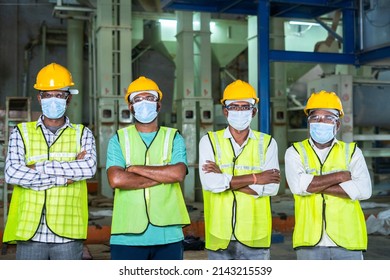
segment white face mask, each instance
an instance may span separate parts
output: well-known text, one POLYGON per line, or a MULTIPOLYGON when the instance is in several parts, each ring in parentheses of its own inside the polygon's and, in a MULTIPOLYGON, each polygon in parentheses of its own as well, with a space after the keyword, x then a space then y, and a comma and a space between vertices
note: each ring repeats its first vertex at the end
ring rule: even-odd
POLYGON ((43 115, 50 119, 58 119, 62 117, 65 113, 66 109, 66 104, 67 100, 65 99, 53 97, 49 98, 41 99, 41 103, 42 111, 43 115))
POLYGON ((252 119, 252 114, 253 110, 248 110, 246 111, 228 111, 228 115, 227 120, 230 126, 239 131, 241 131, 249 127, 252 119))
POLYGON ((153 121, 157 116, 158 115, 157 108, 157 104, 158 103, 145 100, 133 104, 134 112, 134 117, 141 123, 149 123, 153 121))
POLYGON ((329 142, 335 137, 336 133, 336 124, 318 123, 311 123, 310 126, 310 134, 313 140, 318 143, 320 144, 324 144, 329 142))

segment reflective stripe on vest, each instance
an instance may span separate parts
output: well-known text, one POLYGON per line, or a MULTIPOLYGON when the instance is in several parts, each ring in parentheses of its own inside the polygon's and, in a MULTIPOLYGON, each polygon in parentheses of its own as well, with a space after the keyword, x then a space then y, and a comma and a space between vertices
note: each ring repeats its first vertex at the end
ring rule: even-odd
MULTIPOLYGON (((326 227, 326 231, 328 235, 336 244, 349 250, 365 250, 367 247, 367 235, 364 215, 359 202, 324 194, 314 194, 305 196, 294 195, 295 201, 295 226, 293 236, 293 248, 305 246, 315 246, 321 239, 324 221, 326 227)), ((322 165, 319 159, 307 138, 305 141, 293 144, 300 156, 305 169, 306 174, 319 175, 330 174, 336 172, 349 170, 349 165, 356 146, 356 143, 347 143, 339 141, 334 144, 322 165)))
MULTIPOLYGON (((179 183, 170 184, 162 184, 154 186, 150 188, 143 189, 127 190, 115 189, 115 196, 112 223, 112 234, 117 234, 132 233, 137 234, 142 233, 146 230, 149 223, 158 226, 178 225, 183 226, 190 223, 189 217, 179 183)), ((135 125, 131 125, 117 131, 120 144, 127 166, 134 165, 162 166, 170 164, 172 155, 173 141, 177 131, 176 129, 164 127, 160 128, 148 149, 136 129, 135 125)))
MULTIPOLYGON (((31 239, 35 234, 40 222, 43 206, 45 210, 47 226, 56 234, 60 236, 72 239, 86 239, 87 234, 88 218, 87 189, 85 180, 79 181, 67 186, 50 188, 44 191, 37 191, 17 186, 14 187, 6 228, 4 234, 4 242, 9 242, 21 240, 23 241, 31 239)), ((41 128, 36 126, 36 122, 30 122, 17 125, 25 145, 25 155, 26 165, 31 165, 44 160, 70 161, 75 160, 76 156, 80 151, 81 145, 81 136, 84 126, 82 125, 73 125, 74 128, 68 127, 62 130, 61 134, 52 145, 48 147, 41 128)))
MULTIPOLYGON (((251 195, 245 194, 239 191, 232 191, 228 190, 220 193, 214 193, 203 190, 206 243, 206 249, 213 250, 226 249, 229 244, 233 233, 237 241, 253 248, 266 248, 270 247, 272 220, 270 202, 270 197, 263 197, 255 198, 251 195)), ((264 167, 266 151, 271 140, 271 136, 259 132, 253 131, 256 139, 249 138, 248 141, 241 154, 235 157, 230 139, 224 137, 224 129, 216 132, 209 132, 209 138, 215 152, 215 161, 223 173, 235 175, 235 176, 262 172, 264 167)))

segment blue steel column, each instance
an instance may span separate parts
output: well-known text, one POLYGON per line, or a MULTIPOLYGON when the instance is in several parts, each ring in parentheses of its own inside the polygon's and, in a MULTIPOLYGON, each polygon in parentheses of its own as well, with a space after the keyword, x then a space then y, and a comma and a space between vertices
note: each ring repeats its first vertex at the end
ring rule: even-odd
POLYGON ((358 49, 357 43, 355 41, 355 35, 357 28, 357 22, 355 22, 355 11, 352 9, 344 9, 342 10, 343 32, 343 53, 346 54, 354 54, 356 49, 358 49), (353 30, 351 33, 351 29, 353 30))
POLYGON ((270 6, 269 1, 264 0, 260 0, 258 4, 258 13, 257 17, 258 25, 258 58, 259 60, 258 65, 259 69, 258 74, 258 95, 260 99, 260 111, 258 115, 259 121, 259 130, 264 133, 270 133, 270 77, 269 54, 269 22, 270 6))

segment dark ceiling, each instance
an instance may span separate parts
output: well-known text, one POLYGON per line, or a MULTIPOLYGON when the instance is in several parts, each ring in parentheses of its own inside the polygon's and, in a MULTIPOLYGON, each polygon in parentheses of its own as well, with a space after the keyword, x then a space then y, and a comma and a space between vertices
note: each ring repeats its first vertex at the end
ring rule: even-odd
POLYGON ((222 0, 161 0, 161 8, 166 11, 173 10, 180 10, 197 11, 215 13, 223 13, 238 14, 255 15, 259 14, 258 7, 258 3, 262 1, 268 3, 270 6, 270 16, 279 17, 288 17, 295 18, 312 19, 334 11, 340 9, 356 9, 356 1, 352 0, 232 0, 228 1, 222 0))

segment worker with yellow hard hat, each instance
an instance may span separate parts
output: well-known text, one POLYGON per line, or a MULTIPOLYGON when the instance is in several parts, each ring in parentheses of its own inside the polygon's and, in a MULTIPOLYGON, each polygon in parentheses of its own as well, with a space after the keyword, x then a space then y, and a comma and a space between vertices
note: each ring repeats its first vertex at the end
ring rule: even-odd
POLYGON ((304 109, 307 119, 310 138, 295 143, 285 152, 285 165, 287 182, 295 200, 295 223, 293 237, 293 245, 298 259, 303 260, 311 259, 334 260, 364 259, 362 252, 367 249, 367 234, 365 220, 359 201, 370 198, 372 192, 371 181, 367 166, 361 150, 357 147, 356 143, 348 143, 336 139, 337 132, 340 128, 340 120, 344 115, 342 104, 336 93, 323 90, 311 94, 304 109))
POLYGON ((96 149, 94 136, 88 128, 81 124, 73 124, 65 114, 66 109, 71 100, 72 94, 78 94, 78 90, 73 88, 74 84, 71 73, 63 65, 52 63, 39 70, 34 88, 38 90, 37 98, 42 108, 42 114, 37 121, 21 123, 14 128, 10 136, 7 157, 5 167, 5 177, 7 184, 14 184, 9 213, 3 237, 3 243, 16 243, 16 258, 22 260, 81 260, 83 253, 83 240, 87 239, 88 215, 88 201, 86 180, 92 178, 96 171, 96 149))
POLYGON ((111 259, 116 260, 130 259, 135 260, 179 260, 183 259, 183 241, 184 237, 182 227, 190 223, 189 217, 180 185, 184 180, 187 170, 186 146, 183 138, 176 129, 163 126, 159 126, 157 117, 161 107, 161 102, 163 95, 157 84, 151 79, 141 76, 135 80, 129 85, 124 98, 136 122, 119 130, 110 140, 108 145, 106 167, 109 184, 115 192, 110 243, 111 259))
POLYGON ((251 129, 250 125, 257 112, 256 105, 259 101, 255 89, 247 82, 237 79, 225 88, 221 102, 223 106, 223 113, 227 120, 227 128, 217 131, 211 131, 201 138, 199 145, 199 173, 203 191, 206 248, 208 252, 208 258, 213 260, 228 259, 258 259, 265 260, 270 259, 270 250, 272 226, 272 219, 270 203, 270 196, 276 195, 279 189, 280 177, 278 158, 277 143, 271 136, 251 129))

